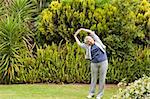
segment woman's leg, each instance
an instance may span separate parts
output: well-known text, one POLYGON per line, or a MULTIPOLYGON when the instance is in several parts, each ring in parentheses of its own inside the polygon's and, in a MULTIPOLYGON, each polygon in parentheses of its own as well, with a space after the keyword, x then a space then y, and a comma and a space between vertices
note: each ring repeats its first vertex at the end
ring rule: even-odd
POLYGON ((93 95, 95 93, 96 85, 97 81, 98 69, 97 63, 91 63, 91 81, 90 90, 89 94, 93 95))
POLYGON ((105 83, 106 73, 107 75, 108 64, 108 60, 106 60, 98 64, 100 65, 99 72, 99 91, 97 97, 102 97, 103 95, 105 83))

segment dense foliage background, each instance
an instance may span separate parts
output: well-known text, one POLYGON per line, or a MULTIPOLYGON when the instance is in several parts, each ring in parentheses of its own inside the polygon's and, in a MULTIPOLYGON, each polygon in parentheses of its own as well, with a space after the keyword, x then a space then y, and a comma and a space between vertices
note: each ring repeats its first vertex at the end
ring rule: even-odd
MULTIPOLYGON (((144 74, 150 76, 150 17, 150 2, 147 0, 78 0, 58 0, 60 1, 53 0, 52 2, 47 0, 11 0, 11 2, 7 2, 7 0, 1 0, 0 7, 0 83, 28 83, 43 82, 66 83, 90 83, 90 63, 84 59, 84 50, 78 47, 73 37, 76 30, 82 27, 90 29, 96 32, 96 33, 107 47, 107 51, 109 62, 109 67, 106 79, 107 83, 117 83, 123 80, 127 82, 131 82, 142 77, 144 74)), ((86 33, 82 32, 79 37, 82 40, 86 33)))

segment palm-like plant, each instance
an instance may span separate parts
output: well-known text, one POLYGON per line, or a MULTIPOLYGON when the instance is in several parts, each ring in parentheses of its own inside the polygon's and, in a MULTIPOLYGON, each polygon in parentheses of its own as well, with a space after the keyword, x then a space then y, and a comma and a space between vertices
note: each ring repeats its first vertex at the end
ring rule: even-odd
POLYGON ((3 8, 4 8, 3 4, 3 0, 0 0, 0 19, 3 14, 3 8))
POLYGON ((20 24, 22 23, 18 22, 17 18, 13 17, 15 16, 10 16, 8 17, 7 17, 3 19, 1 19, 0 24, 0 72, 1 80, 5 80, 5 82, 8 82, 12 80, 12 79, 15 75, 15 73, 17 73, 19 69, 19 65, 17 65, 19 61, 18 62, 18 57, 20 53, 19 50, 20 48, 21 50, 24 46, 22 39, 23 36, 22 36, 24 32, 23 30, 24 30, 22 26, 20 24))
POLYGON ((36 6, 34 6, 33 2, 30 0, 11 0, 12 3, 11 4, 7 9, 9 13, 9 14, 13 15, 12 14, 16 15, 22 20, 27 20, 31 18, 32 18, 33 15, 36 11, 36 6))
POLYGON ((24 49, 26 48, 25 45, 27 45, 28 41, 32 35, 33 34, 29 28, 29 20, 31 20, 33 15, 36 13, 36 9, 33 3, 29 0, 10 0, 11 2, 12 3, 7 6, 4 6, 6 5, 0 7, 0 12, 3 17, 0 16, 0 82, 10 83, 16 75, 19 70, 20 63, 19 59, 20 55, 20 49, 24 49), (1 10, 2 8, 2 12, 1 10))

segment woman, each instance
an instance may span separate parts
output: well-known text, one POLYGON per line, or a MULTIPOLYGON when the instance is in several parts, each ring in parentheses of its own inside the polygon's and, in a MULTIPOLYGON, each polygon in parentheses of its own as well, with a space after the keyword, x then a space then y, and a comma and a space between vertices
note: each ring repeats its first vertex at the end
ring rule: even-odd
POLYGON ((94 97, 95 93, 96 86, 98 74, 99 71, 99 91, 96 97, 96 99, 101 99, 103 95, 104 89, 105 81, 108 65, 107 55, 105 50, 106 46, 104 45, 100 39, 95 33, 95 32, 88 29, 80 28, 82 29, 77 30, 77 31, 74 35, 76 41, 78 45, 86 50, 86 53, 85 58, 90 60, 91 62, 91 82, 89 94, 87 97, 89 99, 93 97, 94 97), (78 33, 83 30, 89 33, 89 36, 86 36, 84 40, 84 43, 81 43, 77 37, 78 33))

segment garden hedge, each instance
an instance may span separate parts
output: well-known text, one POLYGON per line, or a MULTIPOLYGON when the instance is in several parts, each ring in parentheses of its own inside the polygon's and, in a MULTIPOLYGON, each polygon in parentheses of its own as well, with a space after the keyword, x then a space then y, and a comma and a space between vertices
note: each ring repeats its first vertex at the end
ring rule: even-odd
MULTIPOLYGON (((76 43, 74 44, 66 42, 68 43, 61 45, 61 42, 58 47, 58 45, 53 43, 51 46, 44 45, 44 48, 37 48, 37 54, 36 52, 34 56, 30 51, 28 52, 24 51, 19 59, 22 66, 20 69, 19 73, 14 79, 11 83, 34 83, 38 82, 49 83, 90 83, 90 62, 84 59, 84 50, 79 47, 76 43)), ((144 50, 140 49, 136 49, 134 53, 132 53, 134 57, 129 57, 129 55, 127 59, 122 59, 113 57, 113 56, 109 57, 109 66, 107 75, 106 80, 107 83, 117 83, 123 80, 127 82, 131 82, 143 76, 143 74, 149 76, 150 71, 149 67, 150 63, 149 60, 149 56, 150 54, 149 49, 145 48, 144 50)))

